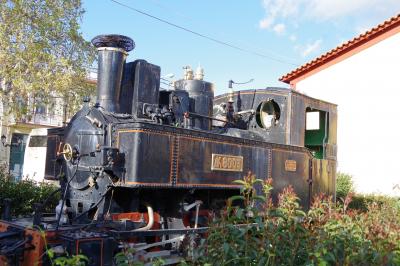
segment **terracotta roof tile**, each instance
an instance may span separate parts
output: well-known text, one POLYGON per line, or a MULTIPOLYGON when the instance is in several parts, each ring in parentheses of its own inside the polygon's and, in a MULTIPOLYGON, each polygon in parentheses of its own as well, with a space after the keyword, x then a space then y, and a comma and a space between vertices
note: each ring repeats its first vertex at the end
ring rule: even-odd
POLYGON ((301 66, 287 74, 281 77, 279 80, 288 83, 292 80, 303 75, 303 74, 308 72, 324 64, 353 49, 386 32, 396 27, 400 26, 400 13, 375 27, 346 42, 324 54, 301 66))

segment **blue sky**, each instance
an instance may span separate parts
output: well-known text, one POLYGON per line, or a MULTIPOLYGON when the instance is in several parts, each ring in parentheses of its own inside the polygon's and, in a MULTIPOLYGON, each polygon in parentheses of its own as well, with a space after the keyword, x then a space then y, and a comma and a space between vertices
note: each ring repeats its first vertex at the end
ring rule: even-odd
POLYGON ((113 33, 122 34, 133 38, 136 43, 136 49, 128 56, 128 62, 140 58, 161 66, 162 75, 173 73, 176 79, 182 78, 183 66, 190 65, 195 69, 200 63, 205 71, 205 79, 216 84, 216 94, 227 92, 228 79, 232 79, 237 82, 243 82, 253 78, 255 82, 245 85, 236 85, 234 89, 258 89, 270 86, 287 86, 277 80, 281 76, 325 52, 350 39, 400 12, 400 0, 266 0, 262 1, 216 0, 168 0, 114 0, 123 4, 226 43, 239 47, 249 52, 240 51, 211 41, 173 27, 133 11, 110 0, 83 0, 85 12, 81 30, 88 41, 98 34, 113 33))

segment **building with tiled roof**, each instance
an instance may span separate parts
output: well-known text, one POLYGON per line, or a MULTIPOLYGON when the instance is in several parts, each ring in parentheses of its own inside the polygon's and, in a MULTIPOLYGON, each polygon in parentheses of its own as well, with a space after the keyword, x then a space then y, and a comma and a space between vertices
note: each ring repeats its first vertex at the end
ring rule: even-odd
POLYGON ((357 190, 361 192, 377 192, 387 194, 400 194, 399 186, 400 182, 400 125, 400 85, 396 78, 400 76, 400 14, 339 46, 281 77, 280 80, 289 84, 293 88, 314 97, 333 102, 338 104, 338 170, 354 175, 357 190))

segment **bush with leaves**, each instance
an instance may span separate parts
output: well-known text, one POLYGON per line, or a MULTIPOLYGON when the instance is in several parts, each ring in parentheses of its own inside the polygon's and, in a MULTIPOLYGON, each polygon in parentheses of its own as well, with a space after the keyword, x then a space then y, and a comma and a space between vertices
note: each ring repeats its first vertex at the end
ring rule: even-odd
POLYGON ((368 212, 368 207, 372 204, 377 204, 380 206, 385 205, 390 207, 391 208, 398 208, 400 204, 400 198, 393 197, 389 197, 384 195, 364 194, 355 194, 352 198, 352 200, 349 205, 349 208, 359 210, 364 212, 368 212))
POLYGON ((349 204, 349 208, 359 210, 364 212, 368 211, 368 206, 376 202, 379 206, 384 204, 392 207, 396 207, 399 203, 399 198, 384 196, 386 195, 364 194, 356 194, 354 191, 354 186, 353 179, 351 175, 339 172, 337 175, 336 184, 336 190, 337 200, 342 202, 350 193, 352 200, 349 204))
POLYGON ((54 193, 58 188, 53 185, 45 183, 40 183, 30 180, 24 180, 16 182, 12 176, 8 174, 4 167, 0 167, 0 213, 2 213, 4 199, 11 199, 11 215, 15 217, 29 215, 33 213, 33 207, 35 203, 41 203, 48 199, 46 205, 42 211, 45 212, 53 212, 60 196, 59 193, 54 193))
POLYGON ((344 198, 350 193, 354 192, 354 185, 352 176, 349 174, 339 172, 337 173, 336 182, 336 195, 338 199, 343 198, 344 198))
POLYGON ((286 188, 280 193, 277 205, 273 205, 270 198, 271 180, 262 181, 249 174, 243 181, 236 181, 243 185, 240 196, 236 196, 229 200, 227 206, 213 223, 206 239, 202 245, 198 257, 192 260, 188 260, 185 264, 206 265, 400 265, 400 207, 399 200, 393 199, 393 204, 368 203, 366 213, 349 208, 352 198, 352 193, 347 194, 343 201, 336 203, 329 198, 322 195, 315 197, 312 205, 309 211, 305 212, 300 208, 298 199, 291 187, 286 188), (254 186, 262 185, 264 189, 264 197, 256 196, 254 186), (233 201, 240 201, 241 205, 233 205, 233 201), (262 208, 256 208, 257 202, 261 204, 262 208))
POLYGON ((158 266, 165 265, 165 261, 161 258, 150 258, 150 261, 146 262, 144 261, 144 257, 137 253, 135 249, 131 248, 127 247, 129 248, 124 248, 121 252, 117 253, 114 257, 114 261, 115 265, 120 266, 140 266, 149 265, 150 262, 152 266, 158 266))

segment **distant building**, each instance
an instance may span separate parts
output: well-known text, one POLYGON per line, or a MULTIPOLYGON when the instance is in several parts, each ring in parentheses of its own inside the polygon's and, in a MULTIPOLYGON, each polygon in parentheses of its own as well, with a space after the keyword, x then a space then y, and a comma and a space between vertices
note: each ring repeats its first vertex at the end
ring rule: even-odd
MULTIPOLYGON (((3 138, 4 144, 0 143, 0 165, 5 166, 7 171, 8 171, 18 180, 22 178, 25 150, 28 136, 33 129, 42 128, 60 127, 69 121, 71 114, 67 113, 66 103, 63 97, 59 97, 55 95, 51 97, 50 104, 41 104, 39 98, 30 98, 26 101, 21 101, 21 103, 28 111, 27 113, 18 118, 8 112, 7 104, 0 99, 0 134, 3 138)), ((89 83, 96 84, 97 78, 97 73, 90 73, 88 80, 89 83)))
POLYGON ((321 56, 283 76, 280 80, 291 85, 291 87, 310 96, 326 100, 338 104, 338 170, 354 175, 357 190, 361 192, 375 192, 387 194, 399 194, 400 174, 400 158, 399 154, 400 148, 399 132, 400 110, 399 98, 400 86, 396 79, 399 75, 400 67, 400 14, 392 18, 321 56))
POLYGON ((22 176, 22 171, 24 158, 24 154, 27 138, 32 129, 37 128, 41 128, 58 127, 62 126, 65 121, 64 108, 64 102, 62 98, 55 98, 53 100, 52 106, 45 105, 35 102, 35 99, 30 99, 29 103, 24 103, 29 111, 20 118, 17 118, 13 115, 8 114, 7 105, 2 101, 0 101, 0 136, 3 136, 4 145, 0 144, 0 161, 16 179, 20 179, 22 176))

